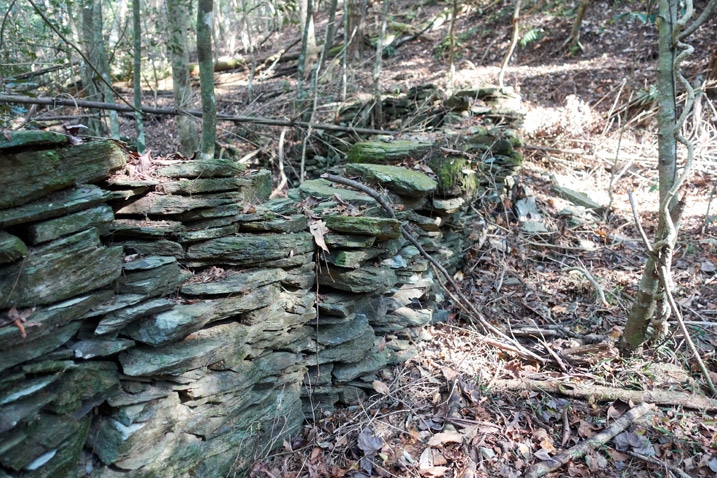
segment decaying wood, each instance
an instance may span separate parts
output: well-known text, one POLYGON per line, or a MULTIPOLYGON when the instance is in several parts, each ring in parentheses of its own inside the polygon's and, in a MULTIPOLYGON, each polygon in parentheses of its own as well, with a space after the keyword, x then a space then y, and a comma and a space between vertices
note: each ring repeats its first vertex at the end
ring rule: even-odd
POLYGON ((644 402, 668 406, 681 406, 687 408, 708 411, 717 411, 717 400, 712 399, 693 393, 665 390, 651 390, 643 391, 622 389, 597 385, 590 383, 578 383, 560 379, 550 380, 509 379, 507 380, 496 380, 493 385, 493 389, 497 391, 518 390, 544 391, 550 393, 561 394, 569 397, 599 401, 608 401, 621 400, 625 402, 642 403, 644 402))
POLYGON ((647 403, 641 403, 630 410, 603 431, 571 448, 562 452, 557 455, 550 461, 545 461, 537 464, 529 468, 524 476, 527 478, 538 478, 555 471, 572 460, 582 457, 588 452, 606 444, 613 438, 626 429, 628 426, 654 408, 654 405, 647 403))
MULTIPOLYGON (((240 116, 217 114, 217 120, 238 123, 248 123, 261 125, 310 128, 327 131, 338 131, 351 132, 359 134, 373 134, 398 135, 399 131, 384 130, 336 125, 332 124, 312 123, 302 121, 284 120, 260 117, 240 116)), ((53 106, 64 106, 95 109, 112 110, 122 112, 134 112, 135 108, 130 108, 125 105, 81 100, 42 97, 38 98, 32 98, 15 95, 0 95, 0 103, 35 104, 53 106)), ((201 117, 202 113, 198 110, 180 110, 173 108, 143 107, 142 112, 146 114, 157 115, 170 115, 174 116, 185 115, 201 117)))

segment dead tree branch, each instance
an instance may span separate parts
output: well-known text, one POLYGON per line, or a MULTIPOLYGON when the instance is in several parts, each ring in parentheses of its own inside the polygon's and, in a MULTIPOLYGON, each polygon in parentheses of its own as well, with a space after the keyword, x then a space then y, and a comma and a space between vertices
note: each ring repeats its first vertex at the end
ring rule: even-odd
MULTIPOLYGON (((340 131, 361 134, 380 134, 397 135, 399 131, 383 130, 378 130, 367 128, 351 127, 338 125, 306 122, 302 121, 286 120, 258 117, 225 115, 217 113, 217 120, 238 123, 248 123, 261 125, 308 128, 330 131, 340 131)), ((0 95, 0 103, 34 104, 52 106, 69 106, 69 107, 113 110, 121 112, 135 112, 135 109, 119 104, 70 99, 50 98, 43 97, 39 98, 32 98, 15 95, 0 95)), ((154 115, 187 115, 201 118, 202 114, 200 110, 181 110, 173 108, 142 107, 142 113, 154 115)))
POLYGON ((627 428, 631 424, 651 410, 655 406, 647 403, 641 403, 630 410, 604 430, 591 438, 582 442, 575 446, 558 454, 550 461, 545 461, 530 467, 525 475, 526 478, 539 478, 557 470, 572 460, 580 458, 588 452, 606 444, 616 436, 627 428))

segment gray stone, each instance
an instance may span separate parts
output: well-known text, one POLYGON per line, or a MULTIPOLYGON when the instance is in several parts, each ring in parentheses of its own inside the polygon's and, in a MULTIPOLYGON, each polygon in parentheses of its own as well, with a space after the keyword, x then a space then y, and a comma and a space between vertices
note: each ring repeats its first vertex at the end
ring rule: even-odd
POLYGON ((204 178, 233 177, 245 171, 245 166, 236 162, 224 159, 210 159, 206 160, 195 160, 180 162, 180 163, 164 167, 157 170, 157 175, 174 178, 204 178))
POLYGON ((344 269, 333 266, 329 266, 322 269, 319 275, 319 284, 323 286, 328 286, 339 290, 356 293, 360 293, 381 292, 391 287, 397 283, 397 277, 393 270, 370 266, 365 266, 359 269, 344 269))
POLYGON ((183 244, 191 242, 195 242, 218 238, 221 237, 234 235, 238 228, 233 224, 220 227, 216 227, 184 232, 177 234, 177 240, 183 244))
POLYGON ((313 261, 309 261, 303 265, 298 267, 287 269, 285 272, 285 276, 282 280, 282 286, 297 288, 302 290, 311 289, 315 284, 316 277, 315 272, 315 265, 313 261))
POLYGON ((100 205, 100 206, 82 211, 41 222, 28 225, 27 227, 29 242, 34 245, 52 240, 90 228, 111 222, 114 218, 113 210, 108 205, 100 205))
POLYGON ((236 216, 240 210, 236 200, 232 199, 228 204, 224 204, 213 207, 200 208, 186 211, 176 216, 179 220, 186 224, 188 229, 197 230, 203 228, 198 226, 198 224, 207 224, 211 223, 213 225, 207 227, 218 227, 226 225, 233 224, 236 216))
POLYGON ((240 223, 240 231, 261 232, 277 232, 290 233, 304 231, 308 229, 308 218, 303 214, 301 215, 295 215, 288 217, 282 217, 269 220, 240 223))
MULTIPOLYGON (((7 349, 12 347, 25 345, 31 348, 32 341, 55 333, 56 329, 72 321, 82 318, 85 313, 112 295, 110 291, 101 291, 78 297, 45 307, 38 307, 27 316, 24 322, 25 337, 23 338, 19 329, 13 326, 0 327, 0 350, 7 349)), ((0 320, 7 320, 7 314, 0 314, 0 320)), ((21 309, 20 313, 29 312, 21 309)))
POLYGON ((234 316, 269 305, 278 298, 278 287, 269 285, 255 290, 250 294, 217 300, 197 302, 189 304, 177 304, 170 310, 131 324, 123 331, 124 334, 137 341, 153 345, 167 344, 173 341, 179 340, 200 329, 207 324, 234 316))
POLYGON ((112 339, 92 339, 84 340, 74 343, 71 347, 74 352, 76 358, 83 359, 89 359, 108 356, 116 354, 135 345, 135 341, 117 338, 112 339))
POLYGON ((4 231, 0 231, 0 264, 4 264, 13 262, 27 255, 28 251, 27 246, 19 238, 4 231))
POLYGON ((426 197, 436 191, 437 182, 420 172, 397 166, 359 163, 346 164, 346 170, 348 174, 358 175, 371 182, 376 182, 398 194, 414 198, 426 197))
POLYGON ((381 350, 381 340, 376 340, 370 352, 361 361, 353 363, 339 363, 335 364, 332 373, 337 382, 342 383, 350 382, 361 376, 377 372, 386 366, 389 361, 389 352, 384 346, 381 350))
POLYGON ((369 248, 376 242, 376 237, 344 234, 330 233, 324 236, 325 242, 331 251, 334 248, 344 249, 357 248, 369 248))
POLYGON ((113 235, 120 237, 130 237, 150 239, 159 238, 166 238, 184 231, 184 227, 181 222, 177 221, 163 220, 146 220, 124 219, 115 219, 112 224, 110 231, 113 235))
MULTIPOLYGON (((292 234, 275 234, 255 235, 243 234, 232 237, 219 238, 190 246, 187 251, 187 260, 203 260, 208 262, 247 266, 262 266, 271 261, 276 261, 306 253, 313 252, 313 237, 308 233, 296 233, 292 234)), ((303 263, 293 265, 303 265, 303 263)))
POLYGON ((358 362, 364 359, 371 349, 376 338, 374 331, 369 325, 362 335, 354 339, 334 347, 326 348, 318 353, 318 358, 310 357, 310 364, 315 360, 319 364, 323 364, 331 362, 338 362, 353 363, 358 362))
POLYGON ((110 172, 125 164, 125 154, 112 142, 95 142, 64 149, 31 151, 12 154, 3 154, 0 158, 4 173, 0 179, 0 208, 19 206, 43 197, 53 192, 75 185, 100 181, 108 176, 110 172))
POLYGON ((375 200, 366 194, 357 192, 349 189, 343 189, 337 188, 335 184, 323 179, 317 179, 304 181, 299 188, 301 194, 305 197, 312 196, 321 199, 333 199, 335 194, 345 202, 358 206, 376 206, 377 204, 375 200))
POLYGON ((214 280, 210 282, 189 284, 182 286, 180 290, 182 294, 191 295, 207 295, 238 294, 246 294, 251 292, 256 289, 266 285, 282 281, 286 278, 286 274, 283 269, 258 269, 229 274, 222 278, 214 280))
MULTIPOLYGON (((28 420, 35 416, 42 408, 53 400, 55 396, 46 391, 33 393, 29 396, 15 402, 0 406, 0 433, 4 433, 15 428, 18 424, 28 420)), ((59 378, 58 374, 53 378, 59 378)))
POLYGON ((13 366, 44 355, 56 349, 68 341, 79 329, 81 323, 76 321, 55 329, 53 334, 43 336, 30 343, 21 343, 13 347, 0 351, 0 372, 13 366))
POLYGON ((113 362, 87 361, 67 371, 63 377, 54 388, 55 398, 46 409, 59 415, 72 415, 76 418, 86 415, 95 406, 103 402, 112 389, 116 388, 119 384, 117 365, 113 362))
POLYGON ((46 131, 34 130, 20 130, 18 131, 7 131, 0 136, 0 151, 4 154, 9 150, 17 149, 25 147, 54 146, 60 146, 68 144, 68 136, 58 133, 46 131))
POLYGON ((134 215, 157 216, 175 215, 199 209, 215 208, 219 206, 232 205, 241 200, 241 196, 237 193, 222 193, 210 195, 184 196, 169 196, 156 193, 148 193, 148 194, 116 211, 116 215, 134 215))
POLYGON ((243 186, 247 186, 248 181, 244 178, 232 177, 227 178, 211 178, 181 179, 177 181, 164 182, 158 189, 165 194, 176 194, 187 195, 200 194, 229 191, 239 191, 243 186))
POLYGON ((56 217, 92 207, 104 202, 110 197, 109 193, 95 186, 87 185, 64 190, 52 194, 34 202, 10 209, 0 210, 0 227, 4 227, 56 217))
POLYGON ((323 217, 327 227, 332 230, 338 232, 353 234, 373 236, 379 239, 393 239, 401 237, 400 222, 394 219, 362 216, 351 216, 331 215, 323 217))
POLYGON ((332 325, 322 325, 318 327, 317 342, 322 345, 328 347, 333 347, 354 339, 362 335, 369 326, 366 316, 362 314, 357 314, 354 319, 348 322, 332 325))
POLYGON ((125 374, 129 376, 150 376, 162 374, 174 375, 210 365, 231 354, 236 354, 241 350, 243 339, 247 332, 245 327, 237 323, 228 323, 209 328, 203 329, 182 341, 158 347, 139 346, 120 353, 119 359, 125 374))
POLYGON ((353 269, 356 269, 363 266, 365 262, 378 256, 379 256, 385 252, 380 249, 365 249, 367 250, 348 251, 342 250, 334 251, 327 255, 326 260, 329 263, 341 267, 353 269))
POLYGON ((28 256, 24 261, 0 268, 0 296, 5 304, 18 307, 27 307, 61 301, 107 285, 117 279, 121 272, 122 254, 122 247, 105 247, 100 244, 98 234, 94 228, 35 248, 31 248, 28 256))
POLYGON ((165 295, 175 290, 182 280, 181 271, 175 257, 163 256, 150 256, 126 263, 123 265, 124 274, 119 278, 118 291, 123 294, 142 294, 148 297, 165 295))
POLYGON ((115 332, 120 330, 129 324, 146 316, 163 312, 172 308, 176 304, 172 301, 164 298, 159 298, 134 305, 130 305, 107 313, 100 321, 95 330, 95 335, 104 335, 115 332))

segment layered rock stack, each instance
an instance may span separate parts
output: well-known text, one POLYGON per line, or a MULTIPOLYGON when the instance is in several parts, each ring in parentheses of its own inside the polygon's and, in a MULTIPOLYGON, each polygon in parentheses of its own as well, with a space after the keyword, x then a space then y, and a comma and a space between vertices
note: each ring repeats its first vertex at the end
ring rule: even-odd
MULTIPOLYGON (((268 200, 273 180, 268 171, 247 172, 239 163, 223 160, 169 161, 155 165, 125 164, 128 154, 111 140, 70 146, 64 135, 22 131, 0 136, 0 318, 0 476, 47 477, 86 475, 97 477, 194 476, 221 477, 245 473, 253 458, 264 454, 298 429, 310 407, 330 408, 366 397, 383 366, 411 358, 415 341, 426 338, 425 324, 441 319, 442 291, 430 262, 404 236, 405 230, 450 271, 458 269, 474 221, 470 206, 475 196, 503 181, 499 175, 486 176, 484 165, 497 172, 496 159, 506 157, 506 176, 519 158, 517 136, 506 128, 477 128, 461 137, 461 154, 439 143, 422 141, 378 141, 355 144, 341 173, 372 186, 394 206, 395 220, 370 196, 320 179, 306 181, 287 198, 268 200), (315 245, 320 237, 329 252, 315 245)), ((413 98, 434 101, 427 89, 413 98)))

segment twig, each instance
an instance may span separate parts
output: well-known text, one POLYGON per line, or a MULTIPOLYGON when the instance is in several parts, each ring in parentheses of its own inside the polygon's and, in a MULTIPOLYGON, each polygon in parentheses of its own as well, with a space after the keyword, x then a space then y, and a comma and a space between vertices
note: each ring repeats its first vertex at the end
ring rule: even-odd
POLYGON ((558 454, 550 461, 542 462, 530 467, 525 475, 526 478, 538 478, 557 470, 570 461, 581 457, 591 450, 604 445, 617 435, 627 428, 628 426, 651 410, 655 406, 647 403, 642 403, 632 409, 614 422, 606 429, 589 439, 573 447, 558 454))
POLYGON ((564 272, 575 271, 581 272, 592 285, 595 289, 603 306, 610 307, 610 304, 606 300, 603 289, 586 269, 579 267, 571 267, 564 269, 564 272))
POLYGON ((689 474, 688 474, 676 467, 670 465, 663 461, 657 459, 657 458, 644 455, 629 450, 625 452, 631 456, 638 459, 645 461, 649 463, 657 465, 667 469, 671 472, 683 478, 691 478, 689 474))
MULTIPOLYGON (((474 318, 479 322, 486 332, 491 332, 507 342, 514 351, 525 357, 544 363, 545 359, 528 350, 495 326, 489 323, 485 318, 475 307, 472 303, 462 292, 459 285, 455 281, 447 270, 433 256, 432 257, 402 224, 401 231, 404 237, 413 245, 418 249, 422 256, 426 258, 446 279, 451 285, 458 302, 469 311, 474 318)), ((361 183, 343 177, 330 174, 323 174, 321 177, 330 181, 348 186, 361 191, 367 194, 379 203, 379 204, 389 215, 393 219, 397 219, 391 207, 380 194, 373 189, 361 183)))

